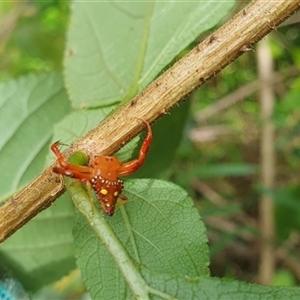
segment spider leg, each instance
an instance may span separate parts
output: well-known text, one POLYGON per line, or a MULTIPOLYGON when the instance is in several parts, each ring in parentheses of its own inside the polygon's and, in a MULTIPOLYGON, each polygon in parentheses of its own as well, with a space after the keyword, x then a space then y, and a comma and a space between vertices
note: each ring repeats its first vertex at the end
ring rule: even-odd
POLYGON ((141 167, 144 162, 152 140, 152 131, 150 126, 149 123, 144 120, 141 119, 146 126, 147 128, 147 135, 140 149, 138 158, 129 162, 125 163, 117 170, 118 176, 125 176, 130 174, 134 172, 141 167))
MULTIPOLYGON (((89 171, 84 171, 83 173, 82 168, 78 171, 76 167, 82 167, 84 166, 78 166, 70 164, 68 164, 68 167, 53 167, 53 172, 66 176, 71 177, 69 178, 74 178, 78 179, 83 182, 88 181, 89 181, 91 177, 91 172, 89 171)), ((85 167, 85 168, 90 169, 89 167, 85 167)))
POLYGON ((116 206, 114 207, 120 207, 126 203, 128 199, 127 197, 123 195, 119 195, 118 199, 116 203, 116 206))
POLYGON ((58 148, 59 142, 55 142, 55 143, 51 145, 51 149, 57 157, 57 161, 60 166, 61 167, 54 167, 53 170, 55 172, 72 178, 76 178, 81 180, 82 181, 88 181, 90 178, 92 172, 92 168, 87 166, 83 166, 71 164, 66 161, 65 160, 62 154, 58 148))
POLYGON ((119 195, 119 198, 123 201, 125 202, 129 199, 127 197, 123 195, 119 195))

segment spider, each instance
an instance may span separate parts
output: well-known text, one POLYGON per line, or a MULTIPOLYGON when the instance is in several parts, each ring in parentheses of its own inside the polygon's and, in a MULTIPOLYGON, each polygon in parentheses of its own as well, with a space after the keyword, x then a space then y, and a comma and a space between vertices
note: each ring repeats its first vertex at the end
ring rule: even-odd
POLYGON ((147 135, 140 149, 138 158, 128 162, 122 163, 114 156, 96 156, 87 166, 75 165, 67 162, 64 158, 58 147, 61 143, 58 141, 51 145, 51 149, 57 157, 57 161, 59 165, 54 167, 53 170, 56 173, 73 178, 79 179, 81 182, 85 182, 88 188, 92 187, 96 194, 103 210, 107 215, 111 216, 114 214, 116 202, 119 198, 126 202, 127 197, 121 194, 124 188, 124 184, 122 180, 117 177, 120 177, 130 175, 142 166, 144 162, 152 140, 152 131, 148 122, 142 120, 147 128, 147 135))

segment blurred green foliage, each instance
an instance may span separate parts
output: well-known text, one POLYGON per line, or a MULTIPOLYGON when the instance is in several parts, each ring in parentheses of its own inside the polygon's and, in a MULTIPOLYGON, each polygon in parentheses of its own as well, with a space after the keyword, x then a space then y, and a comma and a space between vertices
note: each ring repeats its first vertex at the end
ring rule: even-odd
POLYGON ((45 1, 47 2, 35 1, 30 2, 24 1, 17 2, 13 1, 11 2, 2 2, 0 5, 0 20, 1 27, 6 29, 1 31, 0 53, 1 57, 0 64, 0 79, 1 81, 30 72, 60 70, 62 69, 62 61, 64 50, 66 29, 68 24, 69 6, 69 1, 45 1))
MULTIPOLYGON (((257 99, 257 93, 252 93, 233 106, 218 113, 201 123, 196 121, 198 114, 224 96, 257 79, 255 48, 242 56, 192 95, 189 118, 184 129, 185 135, 177 152, 175 162, 164 176, 183 186, 190 193, 202 215, 206 218, 221 214, 236 224, 235 231, 228 232, 217 229, 208 224, 208 232, 218 236, 217 241, 211 244, 213 257, 212 266, 212 273, 220 276, 228 274, 235 277, 252 279, 255 274, 257 265, 244 268, 245 274, 239 274, 244 262, 227 256, 224 249, 231 243, 240 238, 240 233, 244 231, 258 234, 254 228, 236 220, 241 215, 257 221, 257 205, 260 195, 266 192, 260 188, 259 166, 260 162, 259 148, 261 123, 259 114, 260 108, 257 99), (229 130, 229 135, 219 135, 209 140, 202 139, 194 144, 188 137, 191 128, 202 128, 220 126, 229 130), (190 182, 194 180, 200 180, 205 182, 227 202, 225 208, 212 202, 190 182), (223 265, 218 260, 226 260, 223 265)), ((293 232, 300 230, 299 218, 300 214, 299 171, 300 143, 299 133, 300 127, 300 111, 299 106, 300 84, 299 75, 286 75, 295 67, 300 68, 300 40, 299 23, 283 27, 272 33, 270 43, 277 72, 283 75, 283 80, 274 87, 276 94, 276 107, 273 119, 276 129, 276 147, 277 165, 276 188, 267 192, 273 195, 276 207, 277 244, 283 244, 293 232)), ((65 1, 4 2, 0 4, 0 24, 7 30, 0 31, 0 81, 6 81, 14 77, 32 72, 43 71, 62 70, 62 65, 69 14, 69 3, 65 1)), ((288 273, 289 282, 293 282, 288 273)))

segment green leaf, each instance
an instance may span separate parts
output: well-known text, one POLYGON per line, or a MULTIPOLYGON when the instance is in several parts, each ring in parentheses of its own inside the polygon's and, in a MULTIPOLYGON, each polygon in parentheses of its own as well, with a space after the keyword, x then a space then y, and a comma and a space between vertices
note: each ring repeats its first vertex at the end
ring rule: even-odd
MULTIPOLYGON (((44 73, 37 75, 27 75, 0 85, 0 129, 1 133, 0 140, 0 167, 1 171, 0 192, 0 198, 4 199, 31 180, 41 171, 45 164, 45 157, 49 150, 49 142, 53 133, 53 125, 71 110, 64 88, 61 75, 54 73, 44 73)), ((59 278, 75 266, 72 245, 72 221, 73 209, 68 197, 63 197, 55 205, 40 214, 17 232, 0 246, 0 254, 1 260, 18 278, 27 289, 36 289, 47 283, 59 278)))
POLYGON ((57 280, 76 267, 74 257, 72 232, 73 224, 74 208, 69 196, 66 194, 56 201, 54 205, 41 213, 20 229, 0 246, 0 260, 18 279, 27 290, 33 291, 37 290, 43 286, 57 280))
POLYGON ((216 25, 228 12, 230 8, 234 5, 235 1, 219 1, 215 2, 199 1, 178 2, 170 1, 152 1, 138 2, 120 1, 116 2, 74 2, 65 58, 66 62, 66 79, 74 107, 93 107, 113 104, 118 102, 122 99, 126 102, 144 88, 183 50, 203 32, 216 25))
MULTIPOLYGON (((169 272, 175 274, 190 277, 208 275, 209 256, 205 229, 196 210, 186 192, 173 184, 157 180, 143 180, 128 180, 125 185, 126 189, 125 195, 129 198, 128 203, 116 210, 114 217, 97 215, 98 209, 89 208, 81 210, 87 218, 88 222, 79 213, 74 230, 75 251, 78 258, 77 262, 81 269, 83 278, 90 292, 93 299, 115 299, 123 295, 131 295, 130 285, 132 278, 125 275, 120 272, 121 263, 119 261, 119 256, 128 255, 127 263, 133 266, 142 265, 153 271, 161 273, 169 272), (111 251, 106 241, 98 239, 96 234, 91 230, 90 223, 99 236, 107 233, 119 247, 119 252, 111 251), (97 228, 97 221, 107 225, 97 228)), ((90 205, 88 200, 83 198, 74 201, 79 201, 80 205, 90 205)), ((79 197, 78 189, 73 195, 73 199, 79 197)))
POLYGON ((54 135, 52 140, 55 141, 59 140, 64 143, 70 144, 76 139, 85 134, 90 130, 99 124, 112 109, 110 106, 106 108, 97 109, 89 110, 85 110, 73 111, 69 114, 65 116, 65 118, 56 124, 54 128, 54 135))
POLYGON ((76 225, 74 229, 75 250, 78 257, 77 261, 82 271, 82 275, 93 299, 131 299, 137 296, 129 287, 136 282, 129 271, 126 275, 121 271, 125 264, 127 272, 131 267, 138 274, 136 280, 140 281, 141 293, 154 299, 198 299, 201 294, 201 299, 298 299, 299 288, 268 287, 226 279, 210 278, 207 270, 208 254, 204 227, 185 192, 172 184, 155 180, 133 180, 126 183, 126 195, 130 197, 126 205, 117 210, 113 218, 100 216, 98 208, 93 208, 88 200, 78 197, 81 192, 77 189, 74 196, 80 211, 85 215, 89 222, 84 219, 82 214, 78 214, 76 225), (112 251, 110 243, 116 244, 112 246, 119 251, 112 251), (106 234, 110 239, 102 239, 106 234), (94 227, 95 233, 90 229, 94 227))
MULTIPOLYGON (((143 268, 142 273, 145 279, 154 290, 152 294, 156 295, 150 299, 174 299, 187 300, 194 299, 209 300, 213 299, 224 300, 246 299, 261 300, 261 299, 268 300, 285 299, 294 300, 299 299, 300 288, 272 287, 246 283, 241 281, 215 278, 203 277, 192 278, 167 274, 162 274, 150 272, 143 268), (160 296, 156 291, 160 291, 160 296), (165 297, 161 296, 163 292, 165 297), (166 298, 167 294, 170 298, 166 298)), ((124 297, 123 299, 129 299, 124 297)))
POLYGON ((0 85, 0 130, 1 134, 0 139, 0 167, 1 171, 0 192, 0 199, 5 198, 29 182, 41 171, 44 166, 44 156, 48 153, 49 142, 51 138, 53 130, 53 125, 63 117, 66 113, 70 111, 70 108, 63 85, 62 78, 59 74, 53 73, 44 73, 39 75, 30 75, 19 78, 0 85))

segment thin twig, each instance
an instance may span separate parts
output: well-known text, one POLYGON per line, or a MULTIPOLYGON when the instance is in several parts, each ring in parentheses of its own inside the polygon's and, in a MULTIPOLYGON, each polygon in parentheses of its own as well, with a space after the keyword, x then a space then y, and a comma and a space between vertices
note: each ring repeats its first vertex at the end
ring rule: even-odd
MULTIPOLYGON (((260 91, 260 100, 262 124, 261 151, 261 183, 264 189, 270 189, 274 186, 275 168, 274 139, 274 126, 271 120, 274 109, 274 91, 272 87, 262 84, 260 91)), ((262 235, 260 254, 259 282, 263 284, 272 284, 275 265, 275 254, 273 246, 273 240, 275 235, 274 212, 274 202, 271 196, 263 193, 260 203, 259 208, 260 227, 262 235)), ((271 51, 268 43, 268 39, 260 42, 257 48, 257 56, 259 77, 264 81, 267 81, 273 75, 273 60, 271 51)))

